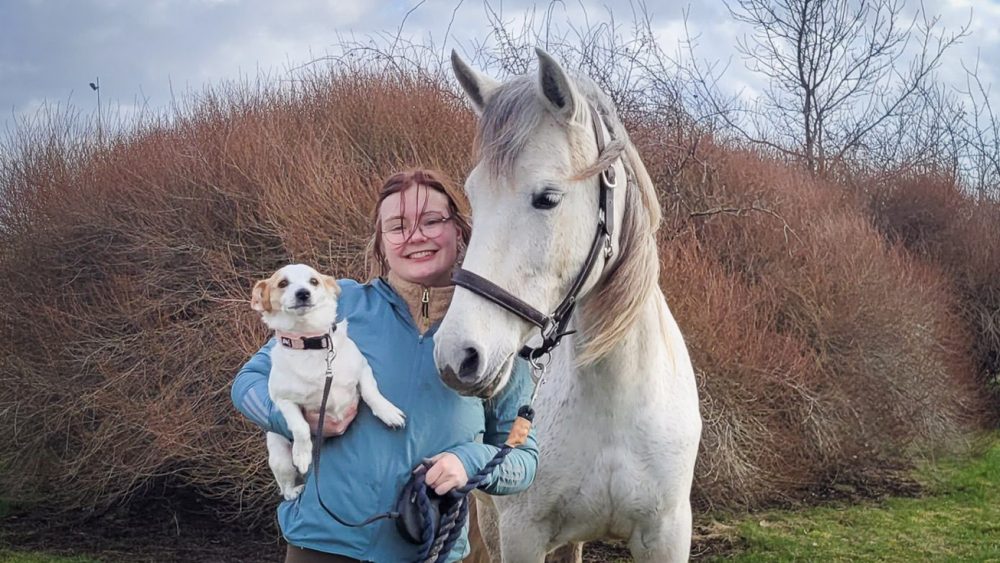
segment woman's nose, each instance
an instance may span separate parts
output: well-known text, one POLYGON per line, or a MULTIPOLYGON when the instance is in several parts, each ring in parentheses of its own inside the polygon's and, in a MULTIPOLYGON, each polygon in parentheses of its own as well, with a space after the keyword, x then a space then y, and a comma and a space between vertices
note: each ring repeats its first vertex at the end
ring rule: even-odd
POLYGON ((409 239, 411 241, 423 241, 428 238, 419 227, 415 227, 409 239))

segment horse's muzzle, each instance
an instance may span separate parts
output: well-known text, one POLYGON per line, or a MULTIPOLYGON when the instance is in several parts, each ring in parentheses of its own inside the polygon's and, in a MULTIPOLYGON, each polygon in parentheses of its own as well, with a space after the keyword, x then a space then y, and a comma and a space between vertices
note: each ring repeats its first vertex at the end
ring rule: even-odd
POLYGON ((513 356, 504 362, 496 372, 488 375, 482 375, 479 371, 479 360, 468 353, 457 373, 449 364, 440 369, 439 374, 443 383, 463 396, 473 396, 481 398, 489 398, 496 394, 506 379, 504 375, 508 373, 511 368, 513 356), (475 369, 471 368, 475 362, 475 369))

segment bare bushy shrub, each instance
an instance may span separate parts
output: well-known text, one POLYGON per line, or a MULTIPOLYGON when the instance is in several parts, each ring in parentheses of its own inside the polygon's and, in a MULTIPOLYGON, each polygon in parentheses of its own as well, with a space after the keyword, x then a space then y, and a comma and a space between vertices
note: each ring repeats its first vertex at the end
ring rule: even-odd
POLYGON ((721 508, 746 507, 787 495, 788 489, 809 485, 811 466, 803 462, 803 442, 817 442, 822 437, 810 435, 823 430, 814 414, 820 411, 814 371, 809 369, 810 356, 803 340, 774 331, 777 311, 773 300, 761 294, 764 288, 752 286, 727 273, 690 232, 684 236, 663 246, 661 280, 672 310, 683 328, 697 373, 704 427, 695 483, 696 506, 721 508))
POLYGON ((172 124, 106 145, 79 146, 58 127, 31 133, 38 138, 3 160, 1 181, 4 195, 0 289, 11 306, 3 308, 3 341, 0 345, 0 476, 6 496, 22 500, 40 500, 67 508, 109 506, 164 478, 221 500, 219 513, 267 514, 276 499, 266 467, 262 436, 233 410, 228 393, 235 370, 265 341, 265 329, 246 304, 252 283, 288 261, 304 261, 337 276, 364 278, 363 249, 370 231, 370 212, 380 180, 402 166, 433 165, 459 177, 468 169, 473 117, 437 84, 414 77, 314 73, 292 85, 259 89, 237 84, 205 94, 172 124))
MULTIPOLYGON (((915 453, 951 447, 983 417, 983 402, 976 391, 968 358, 971 335, 956 314, 957 305, 944 278, 883 239, 844 190, 812 177, 806 172, 741 151, 716 147, 703 139, 699 159, 674 180, 674 192, 663 197, 680 203, 667 207, 667 225, 680 229, 663 244, 663 285, 687 337, 698 374, 706 423, 695 488, 702 502, 729 507, 750 505, 796 494, 794 490, 851 476, 874 464, 899 463, 915 453)), ((651 150, 646 161, 668 161, 671 157, 651 150)))
MULTIPOLYGON (((418 72, 341 66, 307 73, 280 86, 234 85, 208 92, 172 117, 98 143, 88 143, 60 124, 24 133, 23 141, 0 158, 0 290, 9 305, 0 309, 0 481, 7 497, 95 509, 127 500, 164 480, 217 500, 218 514, 268 519, 277 497, 267 471, 262 436, 231 407, 228 394, 234 373, 267 336, 246 302, 251 283, 288 261, 305 261, 338 276, 364 278, 364 253, 375 189, 386 174, 408 165, 435 166, 461 180, 470 166, 474 118, 448 84, 418 72)), ((947 282, 878 234, 853 196, 835 185, 746 150, 721 145, 672 111, 647 111, 637 103, 625 117, 657 187, 666 216, 661 235, 662 285, 693 352, 706 424, 696 484, 699 506, 734 507, 764 503, 874 463, 944 447, 979 415, 967 360, 969 336, 947 282)))
POLYGON ((981 381, 996 401, 1000 401, 1000 203, 989 197, 973 197, 950 175, 931 172, 917 175, 901 175, 879 183, 868 183, 876 188, 865 192, 876 226, 891 240, 898 241, 911 252, 939 268, 949 277, 957 296, 959 311, 972 331, 972 357, 981 381))

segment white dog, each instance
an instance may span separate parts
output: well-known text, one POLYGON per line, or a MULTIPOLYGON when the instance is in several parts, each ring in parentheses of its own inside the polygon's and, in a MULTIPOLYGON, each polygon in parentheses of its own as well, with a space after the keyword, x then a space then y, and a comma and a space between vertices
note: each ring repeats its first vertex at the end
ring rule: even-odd
POLYGON ((318 411, 321 405, 328 362, 331 357, 333 378, 326 409, 326 416, 336 421, 342 420, 347 411, 357 405, 359 393, 376 417, 392 428, 404 426, 405 414, 380 394, 370 366, 355 344, 348 338, 346 321, 335 324, 340 289, 333 277, 320 274, 307 265, 295 264, 283 267, 266 280, 258 281, 252 290, 251 307, 260 313, 265 324, 274 331, 278 342, 271 351, 272 365, 269 378, 269 393, 276 406, 282 413, 293 436, 291 444, 284 436, 274 433, 267 434, 270 467, 285 499, 294 500, 302 491, 304 485, 296 485, 297 471, 305 474, 311 463, 312 443, 309 425, 303 415, 303 410, 318 411))

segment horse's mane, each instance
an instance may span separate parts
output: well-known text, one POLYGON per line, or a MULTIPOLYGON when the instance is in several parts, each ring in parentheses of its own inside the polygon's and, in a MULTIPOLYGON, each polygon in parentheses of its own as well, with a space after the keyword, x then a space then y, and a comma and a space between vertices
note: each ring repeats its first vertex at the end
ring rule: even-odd
MULTIPOLYGON (((635 322, 648 297, 658 287, 659 269, 655 233, 660 223, 660 210, 653 184, 610 99, 587 77, 580 76, 572 78, 577 92, 597 107, 614 139, 599 162, 586 162, 580 154, 573 160, 579 171, 577 177, 591 177, 620 156, 624 163, 628 182, 623 220, 620 227, 618 257, 607 271, 596 293, 589 296, 581 306, 583 346, 578 362, 581 366, 593 363, 609 353, 635 322)), ((510 171, 516 158, 523 152, 546 110, 538 96, 534 77, 525 75, 504 83, 495 91, 483 110, 476 139, 476 151, 479 158, 495 176, 502 176, 510 171)), ((570 146, 579 146, 583 136, 593 136, 586 104, 576 104, 575 112, 570 121, 570 146)))

